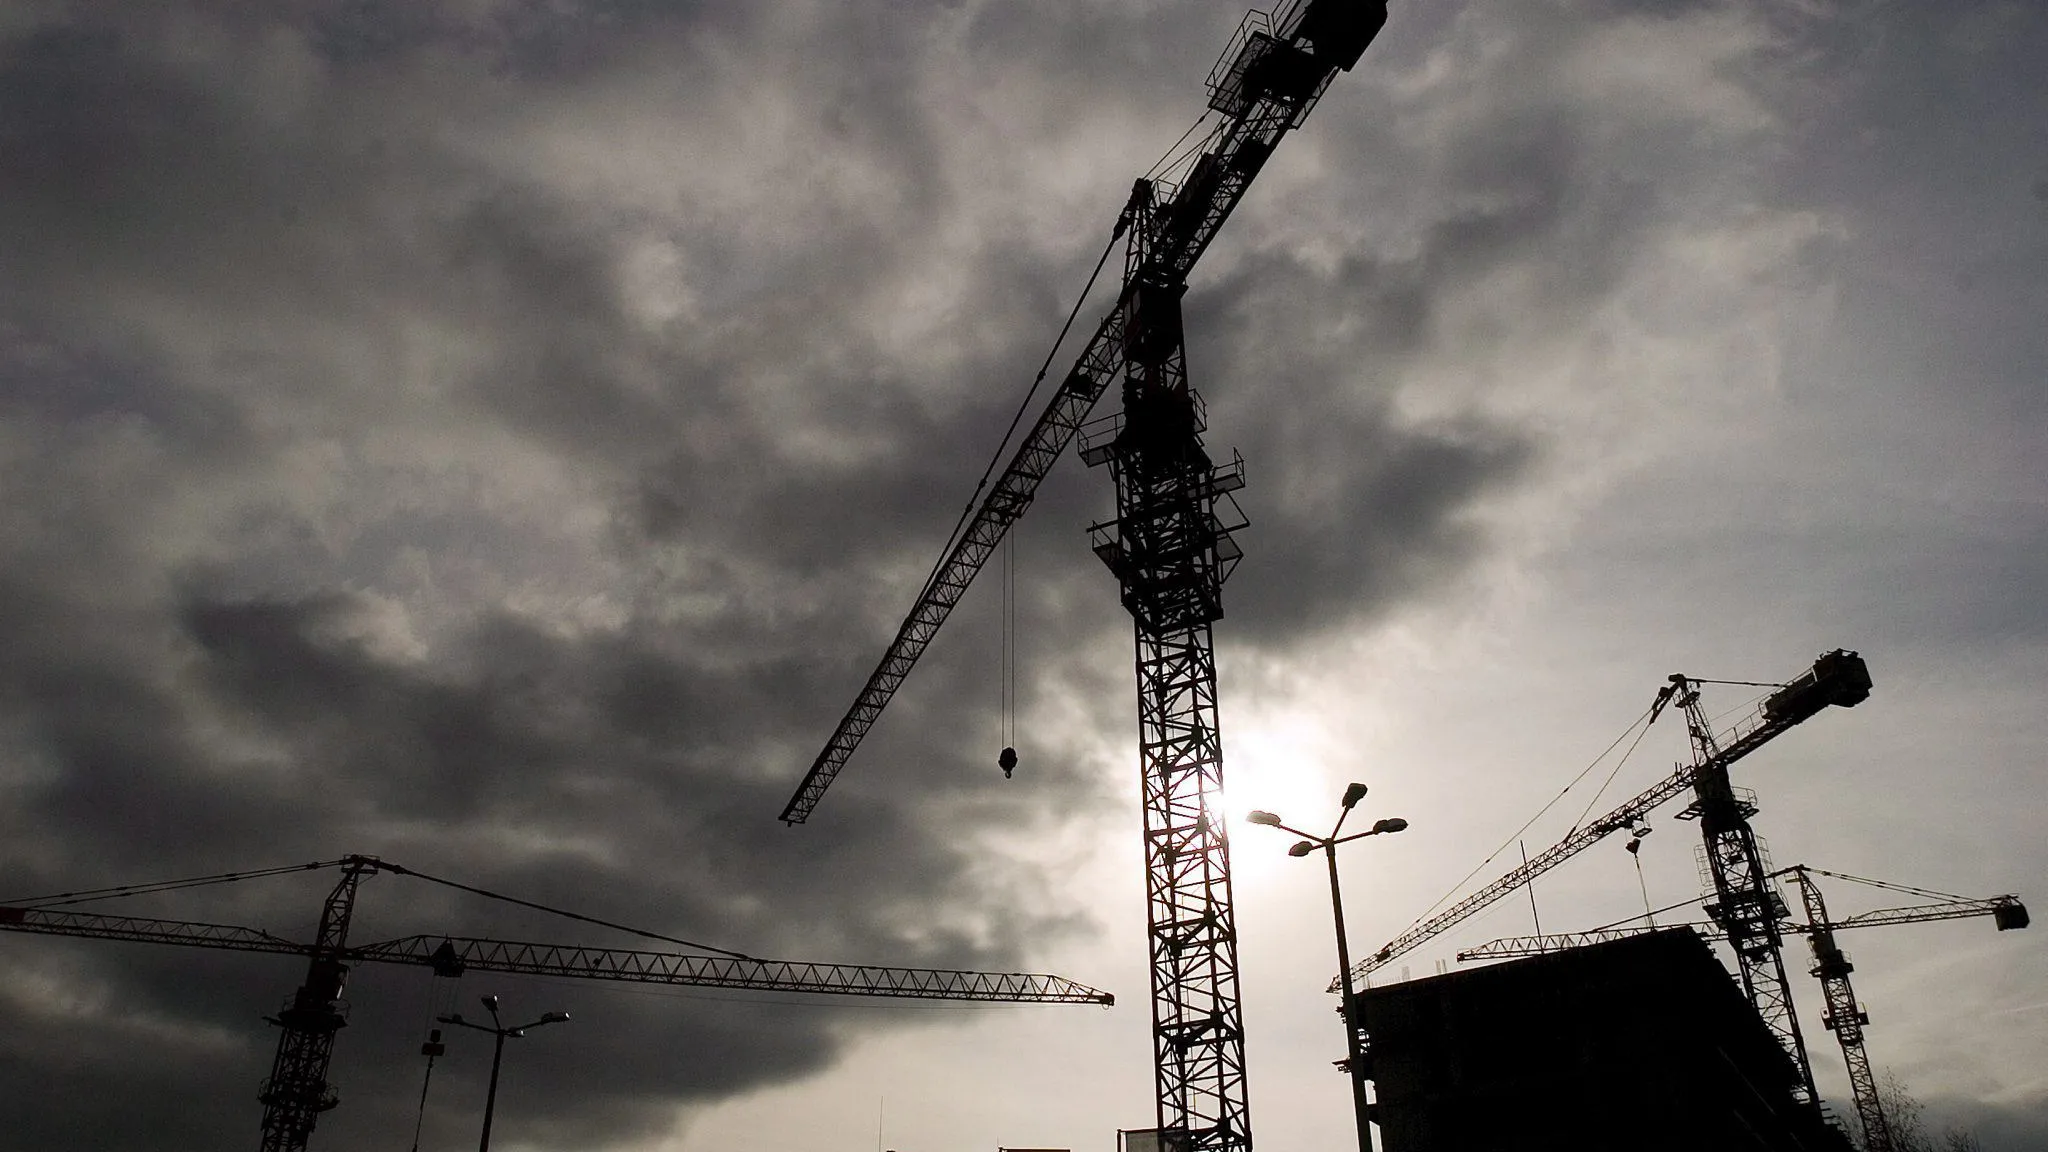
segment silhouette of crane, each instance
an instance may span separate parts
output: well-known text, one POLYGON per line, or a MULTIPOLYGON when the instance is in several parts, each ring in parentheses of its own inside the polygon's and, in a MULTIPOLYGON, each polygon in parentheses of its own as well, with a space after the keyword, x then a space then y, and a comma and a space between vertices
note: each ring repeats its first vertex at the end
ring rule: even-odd
MULTIPOLYGON (((1835 940, 1835 934, 1846 929, 1991 916, 1999 932, 2029 927, 2030 917, 2019 897, 2008 894, 1978 900, 1832 872, 1801 864, 1775 871, 1771 878, 1790 877, 1800 893, 1805 923, 1783 920, 1778 927, 1781 935, 1806 935, 1815 961, 1809 972, 1821 983, 1826 1009, 1821 1022, 1834 1034, 1842 1051, 1863 1136, 1864 1152, 1899 1152, 1898 1143, 1884 1112, 1864 1043, 1864 1029, 1870 1018, 1858 1003, 1849 978, 1854 968, 1835 940), (1814 874, 1940 899, 1935 902, 1863 912, 1837 920, 1830 918, 1814 874)), ((1689 927, 1708 940, 1730 940, 1729 928, 1717 919, 1680 925, 1611 927, 1587 932, 1498 939, 1458 953, 1459 961, 1505 958, 1555 952, 1673 927, 1689 927)))
POLYGON ((307 978, 270 1022, 281 1030, 271 1073, 262 1084, 262 1152, 302 1152, 320 1114, 336 1106, 339 1096, 326 1078, 336 1034, 348 1023, 343 993, 350 968, 368 962, 425 966, 444 978, 475 971, 776 992, 969 1001, 1111 1005, 1112 995, 1057 976, 854 965, 761 959, 549 908, 421 873, 372 856, 352 855, 340 859, 290 867, 57 895, 0 906, 0 930, 308 957, 307 978), (356 945, 347 940, 361 880, 379 871, 408 876, 551 913, 697 949, 698 954, 629 950, 438 935, 415 935, 356 945), (64 911, 68 904, 336 867, 342 875, 325 900, 313 942, 293 941, 254 927, 64 911))
MULTIPOLYGON (((1286 133, 1300 125, 1338 72, 1351 69, 1386 22, 1385 0, 1283 0, 1274 13, 1249 12, 1208 78, 1209 110, 1218 117, 1179 184, 1138 179, 1102 259, 1128 236, 1122 291, 1074 366, 1021 440, 1008 465, 963 518, 884 655, 780 815, 787 824, 804 823, 1009 528, 1029 507, 1039 484, 1111 384, 1120 384, 1122 412, 1087 428, 1080 453, 1088 464, 1108 467, 1117 493, 1117 518, 1091 527, 1091 547, 1115 575, 1135 628, 1158 1128, 1177 1151, 1251 1148, 1227 833, 1217 801, 1223 780, 1211 625, 1223 615, 1219 589, 1241 555, 1231 533, 1246 524, 1229 494, 1243 485, 1242 459, 1218 465, 1201 446, 1205 409, 1188 383, 1181 306, 1187 276, 1286 133)), ((1017 764, 1016 752, 1006 747, 998 761, 1007 775, 1017 764)))
MULTIPOLYGON (((1386 22, 1385 0, 1284 0, 1274 12, 1249 12, 1208 79, 1208 109, 1218 117, 1179 183, 1137 179, 1103 256, 1126 237, 1123 291, 991 487, 957 528, 886 652, 782 812, 784 823, 804 823, 984 564, 1110 385, 1120 384, 1122 412, 1086 429, 1080 455, 1091 465, 1107 465, 1116 490, 1116 519, 1090 528, 1093 549, 1116 577, 1137 632, 1137 665, 1157 1121, 1177 1151, 1251 1148, 1227 830, 1216 800, 1223 787, 1223 743, 1217 727, 1217 677, 1210 625, 1223 617, 1222 585, 1242 554, 1230 534, 1246 525, 1229 494, 1244 485, 1241 456, 1220 465, 1203 450, 1204 408, 1190 385, 1180 302, 1191 270, 1287 132, 1301 124, 1336 74, 1351 69, 1386 22)), ((1016 766, 1016 749, 1005 748, 998 761, 1007 776, 1016 766)))
POLYGON ((1752 791, 1733 787, 1727 770, 1735 762, 1832 705, 1851 708, 1867 699, 1873 683, 1859 654, 1839 649, 1820 656, 1804 674, 1781 686, 1719 736, 1700 705, 1699 686, 1712 682, 1674 674, 1659 692, 1649 714, 1651 723, 1673 703, 1686 715, 1695 759, 1662 781, 1439 914, 1418 923, 1353 968, 1357 980, 1432 939, 1612 833, 1637 827, 1649 812, 1690 789, 1695 799, 1679 816, 1700 821, 1713 900, 1706 906, 1736 953, 1743 990, 1799 1070, 1801 1101, 1819 1107, 1798 1021, 1791 1008, 1782 955, 1783 900, 1770 885, 1767 865, 1749 819, 1758 812, 1752 791))

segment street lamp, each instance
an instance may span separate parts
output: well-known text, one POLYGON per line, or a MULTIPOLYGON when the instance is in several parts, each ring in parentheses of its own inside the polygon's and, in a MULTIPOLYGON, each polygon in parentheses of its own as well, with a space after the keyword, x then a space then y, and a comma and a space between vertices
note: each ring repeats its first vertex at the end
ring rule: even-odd
POLYGON ((1343 1003, 1341 1013, 1345 1030, 1359 1152, 1372 1152, 1365 1084, 1365 1066, 1360 1044, 1360 1029, 1354 1014, 1354 991, 1336 859, 1336 846, 1369 836, 1402 832, 1409 826, 1404 818, 1380 818, 1369 830, 1345 836, 1338 835, 1350 812, 1367 793, 1367 785, 1354 782, 1348 785, 1341 800, 1342 810, 1330 834, 1321 838, 1286 825, 1277 814, 1256 809, 1246 816, 1251 823, 1278 828, 1305 838, 1290 847, 1289 856, 1306 857, 1321 847, 1326 856, 1330 882, 1337 949, 1342 981, 1343 1003))
POLYGON ((569 1014, 562 1012, 547 1012, 534 1022, 514 1027, 504 1027, 499 1017, 499 998, 495 995, 486 995, 480 998, 491 1015, 492 1024, 487 1026, 465 1020, 459 1013, 437 1017, 439 1022, 489 1033, 495 1037, 495 1047, 479 1148, 479 1152, 488 1152, 497 1090, 505 1039, 524 1037, 527 1030, 541 1026, 569 1021, 569 1014))

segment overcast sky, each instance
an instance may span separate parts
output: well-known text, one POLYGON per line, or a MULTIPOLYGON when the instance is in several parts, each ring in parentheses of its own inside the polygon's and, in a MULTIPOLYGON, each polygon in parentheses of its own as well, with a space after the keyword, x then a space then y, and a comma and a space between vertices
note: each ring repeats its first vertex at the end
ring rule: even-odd
MULTIPOLYGON (((806 827, 773 819, 897 624, 1139 176, 1203 110, 1202 80, 1243 11, 1212 0, 7 0, 0 27, 0 898, 361 853, 759 956, 1058 972, 1119 994, 1120 1008, 881 1007, 469 976, 450 989, 411 969, 357 972, 316 1147, 408 1147, 430 1015, 496 991, 512 1014, 573 1013, 510 1051, 496 1137, 504 1148, 771 1151, 1111 1146, 1152 1117, 1129 626, 1083 532, 1111 512, 1107 477, 1063 459, 1017 536, 1020 771, 1000 776, 998 589, 979 585, 806 827)), ((1643 711, 1666 675, 1781 681, 1835 646, 1861 650, 1877 683, 1867 705, 1823 715, 1740 765, 1775 859, 1972 895, 2046 896, 2048 421, 2048 10, 2021 0, 1410 0, 1270 165, 1190 282, 1190 373, 1209 400, 1212 449, 1245 452, 1251 525, 1218 634, 1230 807, 1325 821, 1347 779, 1373 786, 1362 813, 1414 822, 1345 861, 1357 944, 1376 947, 1449 892, 1643 711)), ((0 1148, 176 1151, 254 1144, 277 1007, 303 975, 288 959, 12 936, 0 940, 0 1148)), ((2048 1145, 2048 947, 1967 920, 1848 934, 1873 1060, 1994 1152, 2048 1145)), ((1322 872, 1267 830, 1241 825, 1235 848, 1254 1129, 1264 1147, 1342 1148, 1350 1141, 1322 872)), ((1634 865, 1607 842, 1536 886, 1544 928, 1586 928, 1697 894, 1692 827, 1663 817, 1634 865)), ((629 944, 387 876, 365 883, 357 939, 425 931, 629 944)), ((331 873, 106 906, 309 935, 331 873)), ((478 1124, 487 1046, 457 1035, 434 1077, 422 1147, 460 1147, 478 1124)), ((1610 807, 1687 756, 1682 728, 1661 721, 1597 799, 1610 807)), ((1467 945, 1531 928, 1518 899, 1402 963, 1420 977, 1467 945)), ((1790 955, 1824 1094, 1853 1114, 1803 957, 1790 955)), ((1524 835, 1532 852, 1565 834, 1605 767, 1524 835)), ((1838 914, 1901 902, 1837 884, 1838 914)))

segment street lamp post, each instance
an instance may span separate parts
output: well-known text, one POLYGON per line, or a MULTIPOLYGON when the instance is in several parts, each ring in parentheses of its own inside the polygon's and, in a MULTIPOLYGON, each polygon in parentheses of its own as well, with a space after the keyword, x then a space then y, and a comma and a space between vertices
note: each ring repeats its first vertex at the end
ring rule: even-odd
POLYGON ((1367 785, 1355 782, 1348 785, 1342 799, 1342 810, 1329 836, 1318 837, 1286 825, 1278 815, 1256 809, 1246 816, 1251 823, 1274 827, 1305 838, 1288 849, 1291 856, 1304 857, 1321 848, 1326 856, 1331 892, 1337 951, 1341 974, 1343 999, 1340 1012, 1344 1025, 1359 1151, 1372 1152, 1363 1054, 1360 1044, 1360 1026, 1354 1014, 1354 989, 1336 857, 1336 846, 1369 836, 1401 832, 1409 826, 1402 818, 1378 819, 1370 830, 1340 837, 1341 828, 1353 808, 1367 793, 1367 785))
POLYGON ((502 1057, 506 1039, 524 1037, 528 1029, 569 1021, 569 1014, 562 1012, 547 1012, 534 1022, 514 1027, 503 1026, 498 1014, 499 998, 494 995, 485 995, 480 999, 493 1018, 489 1026, 465 1020, 459 1013, 438 1017, 439 1022, 493 1034, 495 1040, 494 1053, 479 1148, 479 1152, 488 1152, 502 1057))

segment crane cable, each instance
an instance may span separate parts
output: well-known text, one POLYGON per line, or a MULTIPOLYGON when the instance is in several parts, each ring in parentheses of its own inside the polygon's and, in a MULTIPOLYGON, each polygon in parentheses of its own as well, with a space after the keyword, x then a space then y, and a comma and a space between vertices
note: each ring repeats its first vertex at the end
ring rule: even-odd
POLYGON ((469 893, 566 918, 619 931, 649 939, 714 953, 734 959, 753 961, 758 959, 747 954, 657 933, 490 891, 385 862, 379 867, 397 874, 406 875, 469 893))
MULTIPOLYGON (((1703 895, 1695 897, 1656 909, 1645 914, 1654 923, 1654 917, 1680 909, 1702 901, 1707 898, 1703 895)), ((1632 916, 1589 930, 1595 933, 1619 928, 1646 917, 1632 916)))
MULTIPOLYGON (((920 597, 929 592, 940 571, 958 543, 965 527, 972 517, 979 498, 1001 460, 1025 414, 1092 291, 1117 243, 1126 231, 1128 217, 1120 212, 1110 238, 1087 282, 1074 304, 983 473, 950 532, 945 545, 922 586, 920 597)), ((1174 153, 1209 119, 1206 111, 1166 152, 1148 173, 1148 179, 1179 162, 1174 153)))
POLYGON ((1549 802, 1513 833, 1498 847, 1455 884, 1441 897, 1418 917, 1411 929, 1433 914, 1460 891, 1467 883, 1511 845, 1515 844, 1523 834, 1558 803, 1605 758, 1640 726, 1647 732, 1648 722, 1656 710, 1654 704, 1624 730, 1549 802))
POLYGON ((1014 746, 1016 742, 1016 633, 1015 629, 1017 568, 1015 531, 1005 534, 1002 582, 1001 657, 1002 665, 1000 670, 1001 698, 1000 714, 1001 744, 1009 754, 998 761, 1010 765, 1004 769, 1006 777, 1014 763, 1014 746))
MULTIPOLYGON (((1602 796, 1632 755, 1641 741, 1648 733, 1650 724, 1644 723, 1634 740, 1616 763, 1613 769, 1573 823, 1566 836, 1575 834, 1582 825, 1602 796)), ((1613 750, 1610 744, 1608 751, 1613 750)))
MULTIPOLYGON (((939 575, 954 552, 973 517, 980 498, 1005 455, 1023 419, 1107 263, 1126 230, 1129 217, 1120 213, 1110 238, 991 457, 949 533, 945 543, 921 587, 919 599, 928 596, 939 575)), ((1016 698, 1015 661, 1015 540, 1006 527, 1003 588, 999 723, 1003 752, 999 760, 1007 777, 1017 762, 1014 749, 1016 698)), ((1176 153, 1209 120, 1206 112, 1191 125, 1148 172, 1149 179, 1187 159, 1176 153)))
POLYGON ((1646 911, 1645 917, 1652 928, 1656 927, 1655 913, 1651 910, 1646 881, 1639 851, 1633 849, 1639 847, 1640 840, 1632 840, 1630 854, 1638 875, 1639 885, 1646 911))
POLYGON ((1146 174, 1145 180, 1161 180, 1168 173, 1194 156, 1197 149, 1208 142, 1223 125, 1219 124, 1196 145, 1181 153, 1180 148, 1209 120, 1210 113, 1206 112, 1195 121, 1146 174))
POLYGON ((1972 898, 1955 894, 1890 882, 1875 880, 1804 865, 1806 871, 1833 878, 1913 895, 1957 902, 1970 902, 1972 898))
POLYGON ((1111 237, 1082 292, 1076 300, 1066 320, 992 456, 960 514, 946 542, 920 590, 920 599, 927 595, 958 544, 977 507, 978 500, 1001 461, 1024 416, 1097 281, 1124 230, 1124 218, 1121 214, 1111 237))
POLYGON ((434 970, 429 985, 426 1007, 426 1022, 429 1026, 427 1040, 422 1046, 422 1053, 427 1059, 418 1106, 414 1139, 411 1152, 419 1152, 421 1137, 431 1082, 436 1060, 446 1050, 441 1041, 441 1031, 430 1027, 444 1011, 452 1013, 455 999, 451 978, 443 977, 439 970, 434 970))
POLYGON ((9 907, 23 908, 60 906, 134 895, 143 895, 213 885, 339 866, 343 861, 333 860, 247 871, 225 873, 163 881, 130 884, 94 889, 57 893, 45 896, 0 902, 9 907))
MULTIPOLYGON (((45 896, 0 902, 0 906, 19 908, 53 907, 132 895, 143 895, 335 867, 344 863, 343 859, 302 864, 52 894, 45 896)), ((653 932, 501 894, 432 875, 386 861, 376 861, 377 870, 409 876, 488 898, 650 939, 744 960, 756 960, 747 954, 653 932)))
POLYGON ((416 1118, 415 1135, 411 1152, 419 1152, 420 1142, 424 1121, 424 1117, 436 1056, 430 1053, 427 1057, 427 1063, 421 1090, 416 1118))

